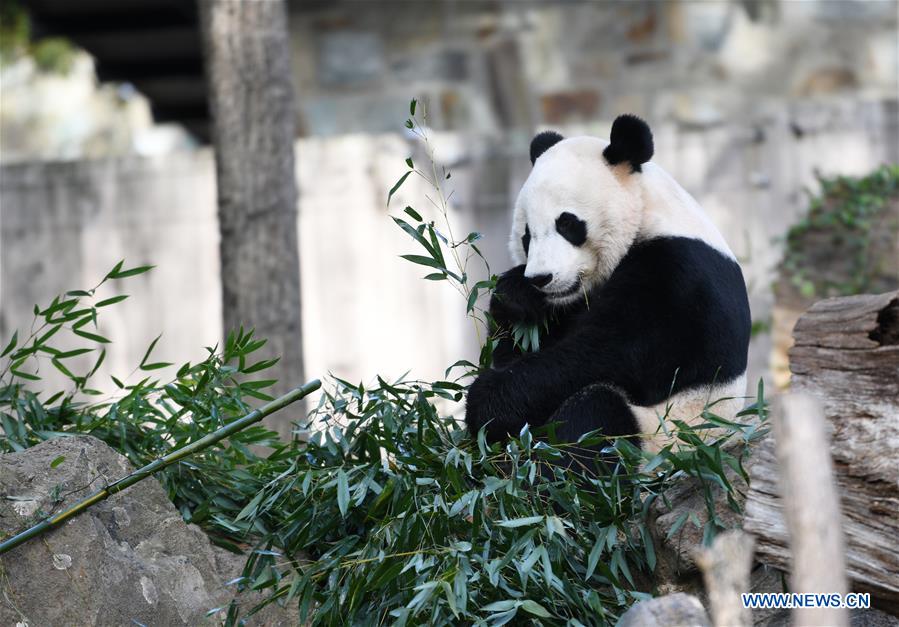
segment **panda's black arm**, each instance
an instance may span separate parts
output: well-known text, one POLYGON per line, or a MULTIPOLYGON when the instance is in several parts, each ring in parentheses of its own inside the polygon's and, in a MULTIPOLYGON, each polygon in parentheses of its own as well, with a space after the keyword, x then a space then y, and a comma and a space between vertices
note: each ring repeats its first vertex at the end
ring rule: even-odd
POLYGON ((615 338, 610 330, 591 325, 581 329, 559 342, 536 353, 529 353, 505 367, 483 372, 468 390, 466 422, 473 433, 486 424, 488 441, 496 441, 511 435, 517 435, 526 422, 534 426, 542 425, 568 397, 590 384, 604 382, 626 389, 633 388, 633 356, 628 356, 622 348, 628 343, 620 337, 615 338))
POLYGON ((519 265, 503 273, 498 279, 496 288, 491 298, 489 312, 495 326, 491 329, 492 336, 500 340, 494 350, 494 367, 501 368, 506 367, 522 356, 522 352, 515 345, 513 339, 513 328, 515 324, 538 324, 545 318, 547 305, 544 297, 524 276, 525 265, 519 265))
POLYGON ((500 324, 510 326, 515 323, 536 324, 543 320, 546 314, 547 308, 545 297, 524 275, 525 265, 519 265, 505 272, 498 278, 495 290, 491 298, 490 309, 491 316, 500 324))
POLYGON ((599 383, 611 384, 628 392, 636 388, 635 382, 642 376, 641 367, 662 357, 649 353, 651 347, 664 345, 662 330, 664 326, 654 319, 660 310, 652 300, 659 294, 658 284, 667 280, 664 266, 621 275, 627 264, 621 266, 601 290, 591 295, 589 309, 572 324, 569 333, 535 353, 529 353, 510 363, 482 373, 469 389, 466 410, 466 421, 471 432, 475 433, 485 424, 488 439, 494 441, 517 434, 526 423, 536 426, 544 424, 566 399, 588 385, 599 383))

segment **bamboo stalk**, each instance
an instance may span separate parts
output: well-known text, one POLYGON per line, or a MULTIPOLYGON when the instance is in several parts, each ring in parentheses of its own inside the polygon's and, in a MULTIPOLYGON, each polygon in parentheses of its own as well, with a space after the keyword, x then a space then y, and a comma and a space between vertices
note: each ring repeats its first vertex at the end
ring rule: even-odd
POLYGON ((321 384, 319 380, 315 379, 269 402, 227 425, 199 439, 148 464, 87 497, 60 513, 49 517, 26 530, 0 543, 0 555, 83 512, 93 505, 129 487, 168 466, 194 453, 204 449, 261 420, 265 417, 293 403, 320 388, 321 384))

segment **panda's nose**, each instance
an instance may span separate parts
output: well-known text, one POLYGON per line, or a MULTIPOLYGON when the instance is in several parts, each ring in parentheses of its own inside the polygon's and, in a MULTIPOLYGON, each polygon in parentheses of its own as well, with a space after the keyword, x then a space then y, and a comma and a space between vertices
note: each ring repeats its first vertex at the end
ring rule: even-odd
POLYGON ((538 288, 542 288, 549 284, 552 280, 553 276, 552 274, 542 274, 533 276, 529 277, 525 277, 531 282, 531 284, 538 288))

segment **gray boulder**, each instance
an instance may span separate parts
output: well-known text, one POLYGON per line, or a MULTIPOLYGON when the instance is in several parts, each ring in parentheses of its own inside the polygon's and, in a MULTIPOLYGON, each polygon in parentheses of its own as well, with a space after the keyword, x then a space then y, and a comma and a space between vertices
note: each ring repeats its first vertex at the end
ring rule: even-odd
MULTIPOLYGON (((224 584, 239 575, 245 558, 215 547, 197 526, 185 524, 156 479, 150 478, 96 505, 48 533, 31 540, 0 557, 0 624, 5 625, 181 625, 220 624, 236 591, 224 584)), ((22 452, 0 455, 0 537, 8 536, 49 513, 56 512, 134 470, 126 459, 98 439, 87 436, 54 439, 22 452)), ((248 624, 296 624, 296 613, 273 606, 248 620, 248 624)), ((248 608, 259 599, 246 600, 248 608)))
POLYGON ((702 604, 696 597, 683 593, 676 593, 636 603, 622 616, 618 623, 618 627, 711 627, 711 622, 702 604))

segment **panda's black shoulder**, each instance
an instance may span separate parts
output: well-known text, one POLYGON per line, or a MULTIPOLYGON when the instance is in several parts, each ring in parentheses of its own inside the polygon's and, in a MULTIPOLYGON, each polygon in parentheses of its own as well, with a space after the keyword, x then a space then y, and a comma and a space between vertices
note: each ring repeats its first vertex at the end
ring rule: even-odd
POLYGON ((704 319, 726 317, 737 327, 750 326, 748 298, 745 283, 739 264, 733 259, 699 239, 672 236, 655 238, 635 243, 621 261, 602 289, 599 297, 608 308, 620 311, 633 311, 639 308, 641 316, 649 312, 666 317, 675 325, 690 326, 690 319, 694 322, 704 319))
POLYGON ((613 277, 617 283, 625 279, 640 282, 658 280, 670 281, 675 280, 688 283, 696 282, 712 285, 720 284, 723 288, 739 277, 738 285, 732 286, 741 291, 745 291, 741 270, 737 262, 702 240, 676 236, 654 238, 637 242, 631 247, 614 272, 613 277))
POLYGON ((736 378, 746 371, 751 322, 747 292, 741 270, 736 261, 701 240, 681 237, 660 237, 634 244, 595 295, 580 321, 585 327, 604 330, 603 337, 620 338, 621 369, 625 380, 630 382, 625 388, 633 402, 647 406, 660 402, 672 392, 736 378), (672 388, 672 376, 677 373, 676 385, 672 388))

